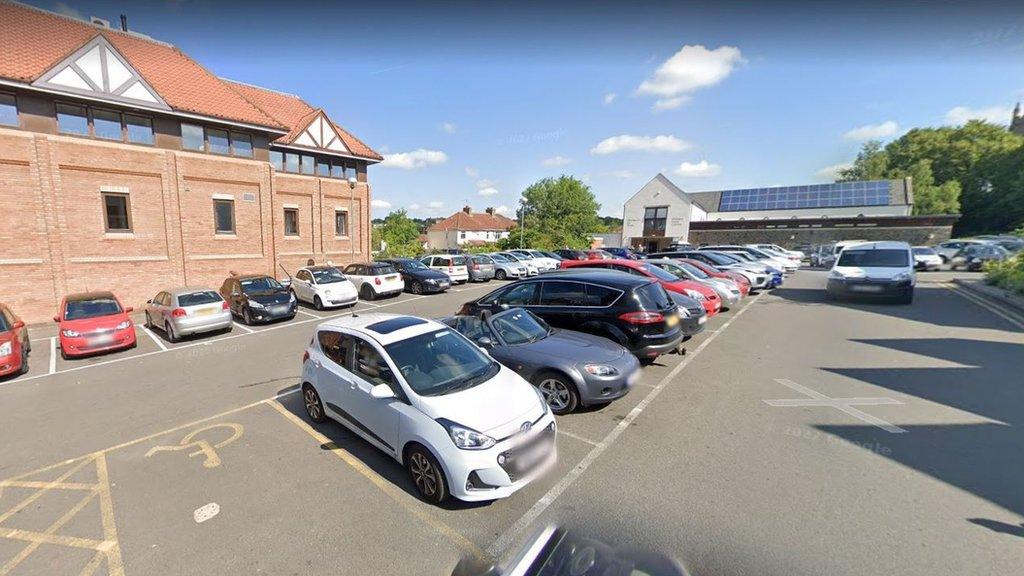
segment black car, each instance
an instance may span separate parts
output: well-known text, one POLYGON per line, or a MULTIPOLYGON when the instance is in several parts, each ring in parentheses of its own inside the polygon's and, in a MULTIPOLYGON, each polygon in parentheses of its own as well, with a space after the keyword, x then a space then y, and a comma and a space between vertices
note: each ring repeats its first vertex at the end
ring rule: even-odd
POLYGON ((560 249, 553 252, 565 260, 588 260, 588 255, 584 250, 567 249, 560 249))
POLYGON ((451 283, 449 276, 443 273, 429 268, 418 260, 407 258, 378 259, 379 262, 385 262, 390 264, 400 273, 405 285, 405 290, 415 294, 444 292, 450 287, 451 283))
POLYGON ((707 312, 701 303, 695 299, 689 297, 675 292, 667 292, 680 310, 680 314, 681 318, 680 327, 684 335, 684 341, 688 340, 705 329, 707 320, 707 312))
POLYGON ((544 275, 518 281, 494 291, 477 300, 465 303, 459 311, 460 315, 478 316, 485 311, 495 313, 514 307, 521 307, 532 312, 554 327, 576 330, 605 337, 625 347, 642 361, 651 361, 659 355, 677 351, 685 335, 680 326, 681 316, 675 303, 661 285, 645 277, 633 276, 614 271, 593 270, 566 272, 553 271, 544 275))
POLYGON ((241 316, 246 324, 283 319, 291 319, 296 315, 297 301, 289 289, 270 276, 256 274, 233 276, 225 280, 219 291, 224 300, 228 302, 232 315, 241 316))

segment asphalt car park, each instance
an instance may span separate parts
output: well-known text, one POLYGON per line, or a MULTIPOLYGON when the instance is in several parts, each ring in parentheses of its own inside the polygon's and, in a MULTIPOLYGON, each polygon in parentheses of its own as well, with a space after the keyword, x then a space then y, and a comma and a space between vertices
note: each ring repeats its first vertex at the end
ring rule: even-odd
POLYGON ((948 272, 924 277, 913 306, 824 301, 825 272, 800 270, 776 290, 747 298, 688 342, 686 355, 665 355, 646 368, 631 392, 617 401, 559 417, 558 464, 549 474, 502 501, 472 504, 450 501, 438 508, 420 501, 401 466, 336 423, 310 424, 297 391, 302 352, 321 319, 382 311, 441 318, 496 286, 464 284, 440 295, 409 295, 357 304, 353 310, 318 311, 303 304, 294 319, 169 343, 159 331, 139 331, 136 349, 50 364, 51 327, 34 327, 30 374, 0 382, 0 417, 6 442, 0 447, 0 570, 15 574, 448 574, 459 556, 500 553, 536 525, 555 520, 619 542, 674 552, 698 574, 1008 573, 1024 562, 1018 538, 1005 536, 1024 512, 1015 482, 1024 470, 1014 425, 1024 401, 1005 381, 1020 364, 1024 324, 952 289, 948 272), (906 431, 898 434, 877 426, 879 420, 906 431), (951 449, 966 463, 949 463, 951 449), (960 542, 943 550, 932 543, 960 542))

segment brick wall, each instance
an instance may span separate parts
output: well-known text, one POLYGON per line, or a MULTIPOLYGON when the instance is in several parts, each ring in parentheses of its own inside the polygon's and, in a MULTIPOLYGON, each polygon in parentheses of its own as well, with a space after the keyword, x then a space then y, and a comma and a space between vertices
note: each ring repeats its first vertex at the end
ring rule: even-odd
POLYGON ((280 264, 292 272, 311 258, 319 262, 330 260, 339 265, 367 259, 369 186, 362 180, 353 191, 345 181, 275 173, 267 162, 186 152, 0 128, 0 267, 0 298, 28 322, 42 322, 53 316, 63 294, 86 290, 112 290, 128 306, 139 307, 160 290, 188 284, 218 288, 230 272, 260 272, 284 277, 280 264), (105 232, 101 192, 128 193, 133 227, 130 234, 105 232), (235 235, 215 234, 213 198, 231 198, 235 205, 235 235), (284 236, 283 211, 285 204, 298 206, 300 235, 297 239, 284 236), (347 208, 351 230, 349 237, 335 237, 334 208, 347 208))

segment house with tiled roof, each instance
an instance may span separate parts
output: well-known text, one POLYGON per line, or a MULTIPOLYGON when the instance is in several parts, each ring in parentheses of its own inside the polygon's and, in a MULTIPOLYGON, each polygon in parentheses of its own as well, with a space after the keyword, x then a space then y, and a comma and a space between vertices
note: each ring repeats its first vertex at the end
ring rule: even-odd
POLYGON ((434 250, 458 248, 469 246, 489 244, 508 237, 510 228, 515 225, 515 221, 495 212, 494 208, 488 208, 483 212, 473 212, 470 206, 466 206, 459 211, 446 218, 435 223, 427 228, 427 248, 434 250))
POLYGON ((0 201, 0 230, 16 231, 0 241, 0 272, 7 280, 0 288, 0 298, 30 322, 50 317, 64 294, 81 290, 111 289, 128 305, 138 306, 166 287, 185 284, 218 287, 231 269, 285 276, 310 260, 340 264, 369 258, 371 189, 366 170, 384 158, 344 126, 358 113, 352 110, 324 110, 292 94, 221 78, 171 44, 129 29, 123 18, 120 27, 94 17, 89 22, 6 0, 0 0, 0 201))

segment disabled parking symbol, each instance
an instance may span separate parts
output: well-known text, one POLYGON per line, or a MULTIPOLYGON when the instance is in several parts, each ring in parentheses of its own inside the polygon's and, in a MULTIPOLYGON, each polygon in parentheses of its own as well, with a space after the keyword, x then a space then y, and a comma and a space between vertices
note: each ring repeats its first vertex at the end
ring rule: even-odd
POLYGON ((175 452, 190 449, 195 449, 188 454, 190 458, 202 455, 205 457, 202 465, 206 468, 213 468, 221 465, 221 459, 216 449, 221 448, 237 440, 243 434, 243 426, 236 423, 218 423, 195 430, 186 435, 177 445, 163 446, 156 446, 150 449, 144 456, 148 458, 159 452, 175 452), (230 432, 227 437, 214 444, 213 439, 223 435, 223 433, 210 433, 219 429, 230 432))

